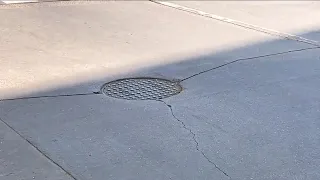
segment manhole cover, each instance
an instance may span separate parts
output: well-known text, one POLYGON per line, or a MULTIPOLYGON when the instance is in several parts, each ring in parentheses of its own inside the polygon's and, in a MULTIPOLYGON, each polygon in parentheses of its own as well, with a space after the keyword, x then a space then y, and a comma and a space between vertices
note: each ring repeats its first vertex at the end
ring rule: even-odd
POLYGON ((129 100, 156 100, 166 98, 177 94, 181 92, 182 88, 178 82, 173 82, 168 80, 155 78, 130 78, 126 79, 122 79, 110 82, 106 84, 102 87, 102 92, 106 95, 111 97, 129 100))

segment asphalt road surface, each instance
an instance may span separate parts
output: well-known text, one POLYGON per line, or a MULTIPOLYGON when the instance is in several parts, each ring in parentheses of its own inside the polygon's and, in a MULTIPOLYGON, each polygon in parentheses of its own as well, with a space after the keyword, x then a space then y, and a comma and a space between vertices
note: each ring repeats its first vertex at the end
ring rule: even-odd
MULTIPOLYGON (((197 180, 320 180, 320 34, 320 2, 264 2, 174 1, 170 2, 132 1, 65 1, 22 4, 0 5, 0 180, 197 180), (183 88, 180 93, 163 99, 149 100, 125 100, 120 97, 132 95, 118 91, 120 99, 104 95, 101 88, 105 83, 119 79, 145 77, 166 79, 183 88)), ((137 83, 139 93, 133 97, 158 96, 152 90, 164 91, 162 85, 148 86, 144 89, 137 83)))

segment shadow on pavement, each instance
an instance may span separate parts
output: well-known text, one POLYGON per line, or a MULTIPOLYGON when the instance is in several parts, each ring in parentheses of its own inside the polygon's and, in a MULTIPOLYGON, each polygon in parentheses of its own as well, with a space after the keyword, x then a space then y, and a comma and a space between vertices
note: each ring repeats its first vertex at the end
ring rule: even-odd
MULTIPOLYGON (((30 97, 47 96, 72 95, 73 94, 87 94, 99 92, 102 85, 108 82, 116 79, 134 77, 153 77, 166 78, 170 80, 177 80, 177 81, 185 79, 203 72, 210 71, 217 68, 222 68, 226 65, 241 61, 253 61, 256 59, 264 57, 273 56, 290 53, 294 56, 294 52, 298 52, 318 47, 290 40, 276 39, 278 40, 273 40, 257 43, 220 52, 213 52, 182 59, 174 59, 172 64, 162 64, 155 66, 151 66, 145 65, 145 68, 135 69, 135 67, 130 67, 130 70, 123 73, 114 73, 108 68, 103 69, 95 79, 95 71, 90 74, 92 80, 82 80, 83 75, 79 74, 80 79, 76 77, 79 75, 74 75, 71 85, 59 85, 59 81, 46 82, 58 85, 45 90, 34 88, 31 93, 26 93, 17 89, 15 89, 1 97, 1 101, 5 101, 7 99, 26 98, 30 97)), ((319 35, 318 30, 302 34, 300 36, 314 37, 319 35)), ((152 59, 149 61, 163 61, 160 59, 152 59)))
MULTIPOLYGON (((246 164, 246 167, 236 166, 232 164, 232 158, 238 154, 225 154, 226 157, 220 157, 222 158, 213 160, 215 156, 219 156, 219 152, 218 153, 210 151, 210 149, 214 149, 209 145, 215 140, 209 139, 211 134, 216 131, 207 130, 207 128, 212 126, 215 130, 220 128, 222 132, 217 133, 216 137, 211 137, 213 138, 226 137, 221 141, 232 143, 232 148, 239 149, 244 148, 240 145, 237 145, 236 136, 236 130, 234 136, 231 136, 227 126, 222 128, 221 127, 214 127, 214 124, 199 125, 196 123, 202 124, 203 122, 201 117, 206 117, 208 120, 215 117, 208 117, 208 115, 201 111, 201 107, 195 107, 203 101, 207 100, 204 109, 208 108, 211 112, 209 102, 212 97, 213 90, 215 94, 222 93, 229 90, 238 85, 239 82, 247 82, 246 86, 257 85, 262 86, 265 84, 270 83, 270 78, 272 81, 277 81, 281 82, 289 79, 310 76, 318 77, 320 73, 318 66, 320 67, 318 50, 315 54, 311 49, 315 49, 320 47, 309 46, 310 45, 288 40, 280 40, 278 39, 245 46, 220 52, 213 52, 184 59, 173 60, 175 63, 146 67, 142 69, 136 69, 132 67, 130 72, 121 74, 113 74, 111 77, 108 73, 108 69, 105 69, 106 73, 102 73, 98 78, 88 81, 83 81, 79 79, 71 85, 65 85, 57 86, 53 88, 41 91, 34 89, 33 93, 26 94, 22 92, 13 96, 4 97, 0 102, 0 108, 1 118, 9 124, 11 124, 11 121, 15 121, 13 127, 19 126, 17 120, 18 119, 11 120, 12 113, 20 108, 24 108, 27 106, 33 106, 33 102, 26 99, 49 97, 44 100, 41 105, 35 103, 35 107, 32 112, 22 110, 21 112, 25 112, 27 118, 22 122, 29 125, 28 118, 36 116, 46 118, 46 115, 40 114, 52 108, 54 109, 59 108, 59 102, 51 102, 49 99, 61 96, 89 96, 84 100, 78 101, 77 99, 73 99, 76 106, 82 106, 78 103, 90 103, 94 104, 94 101, 99 101, 99 105, 105 103, 104 99, 94 99, 94 96, 99 96, 100 88, 105 83, 119 78, 136 77, 153 77, 166 78, 172 80, 183 81, 182 84, 186 88, 183 93, 175 97, 163 100, 171 104, 174 104, 171 112, 175 114, 174 118, 178 120, 177 125, 182 126, 178 123, 182 123, 184 129, 191 131, 183 136, 190 138, 190 133, 194 135, 193 140, 191 144, 196 144, 196 148, 194 151, 200 151, 205 158, 214 167, 225 174, 228 178, 232 176, 232 179, 250 179, 250 172, 253 178, 261 177, 261 179, 268 179, 268 177, 283 179, 290 179, 289 176, 283 177, 281 173, 287 173, 291 167, 284 165, 280 168, 283 171, 276 172, 277 174, 270 175, 269 169, 270 167, 262 167, 267 169, 261 173, 261 169, 254 169, 259 166, 246 164), (262 58, 274 58, 278 60, 268 62, 265 64, 267 69, 263 70, 263 66, 254 63, 262 58), (237 69, 237 64, 246 61, 244 62, 249 62, 249 65, 240 67, 244 69, 237 69), (186 100, 186 98, 200 99, 193 101, 187 101, 181 104, 180 110, 177 104, 178 104, 186 100), (217 75, 216 80, 209 74, 217 70, 218 72, 213 75, 217 75), (249 72, 248 76, 242 77, 241 75, 246 73, 241 70, 249 72), (243 167, 243 174, 238 174, 239 178, 235 177, 243 167), (226 74, 228 74, 219 76, 219 72, 226 74), (228 84, 223 82, 231 79, 228 84), (229 66, 234 66, 233 69, 228 69, 229 66), (187 112, 188 108, 193 112, 187 112), (20 104, 24 99, 26 102, 20 104), (188 119, 188 117, 192 117, 195 119, 188 119), (179 120, 184 118, 185 122, 179 120), (224 79, 224 77, 228 77, 230 79, 224 79), (37 108, 41 108, 38 113, 37 108), (299 54, 299 52, 303 52, 303 54, 299 54), (236 84, 232 84, 233 82, 237 82, 236 84), (93 100, 89 100, 92 96, 93 100), (15 105, 16 99, 18 103, 15 105), (218 165, 214 163, 218 161, 218 165), (259 172, 258 174, 254 174, 255 172, 259 172), (211 85, 214 81, 214 86, 211 85), (25 106, 20 107, 21 104, 25 106), (203 140, 207 138, 210 140, 203 140), (292 57, 292 59, 286 59, 292 57), (259 83, 255 82, 259 80, 259 83), (186 114, 184 116, 180 114, 186 114), (194 120, 198 118, 198 121, 194 120), (56 107, 54 108, 51 105, 56 107), (219 83, 221 83, 221 87, 219 83)), ((54 114, 48 115, 48 119, 52 118, 62 123, 60 128, 72 129, 74 125, 77 126, 77 123, 69 124, 68 120, 75 121, 71 118, 75 118, 79 119, 79 126, 84 127, 97 128, 97 132, 76 132, 77 129, 69 133, 84 134, 83 136, 88 136, 88 138, 92 136, 96 138, 105 138, 104 136, 108 137, 109 140, 102 139, 108 141, 112 141, 111 145, 114 145, 123 151, 122 157, 119 154, 119 158, 126 157, 126 151, 123 150, 129 144, 136 149, 135 150, 140 152, 140 145, 144 147, 149 147, 147 143, 155 144, 151 150, 147 149, 142 149, 143 153, 147 155, 146 159, 151 158, 150 162, 157 161, 165 157, 169 159, 166 154, 162 154, 161 147, 156 148, 159 144, 155 143, 159 139, 153 140, 147 139, 145 143, 135 139, 130 139, 128 140, 115 132, 115 134, 96 134, 100 129, 98 128, 104 128, 104 123, 97 120, 99 122, 91 125, 88 121, 80 120, 89 116, 93 121, 100 118, 101 119, 105 118, 103 115, 110 113, 118 122, 122 120, 117 118, 117 112, 119 116, 123 116, 124 112, 131 112, 132 109, 136 109, 144 112, 139 115, 132 114, 127 117, 132 119, 142 117, 141 121, 149 125, 140 127, 141 128, 152 129, 146 132, 151 133, 153 130, 157 132, 152 125, 146 118, 152 119, 154 116, 165 119, 169 117, 165 116, 163 118, 161 114, 156 114, 164 110, 159 106, 158 108, 157 102, 123 102, 110 98, 104 97, 109 101, 110 99, 109 108, 105 113, 96 118, 94 113, 103 113, 102 107, 90 107, 90 112, 93 111, 93 114, 85 114, 81 116, 78 113, 77 117, 64 116, 64 112, 61 111, 60 114, 54 114), (117 141, 113 142, 113 138, 116 139, 115 137, 120 138, 116 140, 124 140, 127 144, 123 144, 117 141), (113 106, 113 102, 115 106, 115 110, 109 109, 113 106), (154 112, 147 115, 149 111, 154 112), (153 110, 151 106, 155 106, 153 110), (59 119, 59 117, 63 118, 65 119, 59 119)), ((55 122, 49 121, 41 125, 37 124, 36 119, 29 123, 33 126, 32 133, 27 132, 28 128, 24 129, 24 133, 22 133, 26 139, 30 139, 31 142, 40 149, 46 152, 46 154, 54 160, 57 160, 60 165, 66 169, 70 169, 73 173, 77 167, 72 162, 73 155, 70 155, 70 158, 68 162, 64 162, 63 156, 55 156, 55 150, 61 153, 60 150, 63 151, 63 148, 70 148, 76 151, 82 151, 74 148, 75 147, 82 147, 87 148, 85 142, 80 143, 83 139, 79 140, 80 145, 75 142, 71 142, 70 147, 66 144, 62 149, 58 149, 53 150, 47 147, 55 147, 51 145, 57 142, 46 142, 51 136, 47 135, 45 130, 41 129, 44 125, 53 126, 55 122), (43 137, 36 138, 35 134, 43 135, 43 137), (44 140, 38 140, 42 138, 44 140), (72 164, 71 166, 67 164, 72 164)), ((129 127, 133 126, 138 129, 140 125, 131 124, 127 127, 127 123, 117 124, 117 122, 112 122, 115 128, 114 130, 112 126, 110 131, 117 131, 117 128, 123 130, 123 128, 128 128, 123 133, 131 137, 130 133, 138 133, 137 137, 142 137, 147 138, 148 134, 141 135, 133 129, 129 127)), ((102 156, 98 150, 105 148, 103 145, 99 146, 89 147, 97 150, 96 161, 92 164, 96 163, 101 166, 101 159, 106 158, 103 154, 102 156)), ((307 177, 304 173, 311 173, 307 179, 318 178, 320 177, 318 172, 308 172, 308 170, 304 170, 301 175, 295 170, 298 175, 292 175, 292 177, 296 177, 300 176, 307 177)), ((86 167, 82 172, 87 173, 95 173, 100 174, 103 178, 103 173, 96 171, 90 167, 86 167)), ((263 157, 257 156, 257 159, 249 157, 250 153, 247 158, 249 162, 264 161, 263 157)), ((301 36, 312 37, 317 35, 318 31, 308 32, 301 35, 301 36)), ((57 134, 60 139, 54 141, 76 138, 71 135, 68 137, 64 137, 64 134, 57 134)), ((110 162, 114 168, 115 167, 119 166, 119 168, 123 167, 125 163, 114 162, 110 162)), ((228 97, 227 95, 224 97, 220 97, 220 98, 216 105, 219 109, 219 103, 233 96, 228 97)), ((210 173, 206 174, 204 171, 204 179, 210 179, 210 173)), ((71 108, 65 111, 75 112, 76 107, 69 107, 71 108)), ((68 102, 68 99, 61 102, 62 103, 68 103, 72 106, 73 102, 68 102)), ((183 158, 176 160, 175 157, 170 157, 181 163, 183 158)), ((76 171, 77 176, 81 177, 81 171, 76 171)), ((236 102, 237 98, 231 99, 230 102, 236 102)), ((232 112, 232 106, 228 106, 230 112, 232 112)), ((260 128, 259 123, 258 125, 254 124, 256 122, 250 122, 260 128)), ((165 133, 162 138, 168 138, 165 133)), ((166 166, 164 161, 160 166, 166 166)), ((316 141, 317 138, 313 137, 312 141, 316 141)), ((290 148, 302 148, 298 145, 295 147, 290 148)), ((232 113, 229 113, 230 117, 234 117, 232 113)), ((165 125, 170 127, 170 122, 165 125)), ((88 144, 92 145, 90 141, 88 139, 88 144)), ((160 168, 153 164, 154 168, 160 168)), ((239 91, 241 92, 241 88, 236 88, 239 91)), ((65 104, 60 104, 67 107, 69 106, 65 104)), ((22 114, 19 118, 25 117, 22 114)), ((95 72, 91 72, 93 77, 95 72)), ((314 100, 319 102, 319 98, 314 100)), ((280 147, 275 147, 274 151, 280 147)), ((18 127, 18 133, 21 127, 18 127)), ((133 174, 139 172, 130 172, 133 174)), ((244 86, 239 84, 240 87, 244 87, 244 86)), ((268 103, 272 106, 272 102, 268 103)), ((234 107, 238 107, 237 103, 234 107)), ((265 108, 273 108, 269 106, 265 108)), ((84 114, 87 110, 83 110, 84 114)), ((161 124, 159 127, 165 126, 161 124)), ((180 134, 178 130, 176 134, 180 134)), ((289 147, 281 147, 285 149, 289 147)), ((271 157, 269 153, 267 157, 271 157)), ((238 164, 241 160, 237 160, 238 164)), ((133 169, 139 167, 131 167, 133 169)), ((112 169, 108 169, 108 171, 112 171, 112 169)), ((221 111, 225 110, 222 107, 221 111)), ((165 140, 170 141, 170 138, 165 140)), ((270 142, 270 147, 273 142, 270 142)), ((153 59, 149 61, 156 61, 153 59)), ((240 127, 241 123, 237 125, 240 127)), ((309 143, 311 141, 305 140, 309 143)), ((169 168, 167 166, 163 169, 169 168)), ((170 132, 167 133, 171 136, 170 132)), ((224 147, 225 144, 220 146, 224 147)), ((243 153, 242 150, 239 154, 243 153)), ((159 58, 158 61, 162 61, 159 58)), ((312 92, 314 89, 310 89, 312 92)), ((304 92, 308 94, 308 91, 304 92)), ((164 107, 167 111, 167 107, 164 107)), ((291 121, 288 118, 287 121, 291 121)), ((111 127, 105 127, 106 129, 111 127)), ((56 132, 50 132, 53 134, 56 132)), ((78 141, 76 139, 72 141, 78 141)), ((254 150, 250 149, 250 152, 254 150)), ((226 150, 224 152, 230 152, 226 150)), ((300 153, 304 153, 302 150, 300 153)), ((115 154, 117 152, 111 152, 115 154)), ((108 161, 103 163, 109 163, 108 161)), ((127 167, 130 171, 130 167, 127 167)), ((99 175, 95 176, 99 178, 99 175)), ((130 123, 131 120, 127 122, 130 123)), ((160 172, 161 175, 163 172, 160 172)))

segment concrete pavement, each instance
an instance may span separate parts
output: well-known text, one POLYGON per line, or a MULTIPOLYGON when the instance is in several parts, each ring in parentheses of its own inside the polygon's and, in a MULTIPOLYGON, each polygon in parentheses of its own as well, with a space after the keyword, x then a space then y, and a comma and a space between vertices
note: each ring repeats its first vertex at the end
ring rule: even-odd
MULTIPOLYGON (((223 1, 217 2, 207 1, 203 2, 195 1, 171 1, 175 4, 199 10, 226 18, 230 18, 247 24, 255 25, 261 28, 261 27, 283 33, 289 33, 295 34, 296 31, 309 31, 315 29, 319 29, 320 20, 316 17, 319 17, 320 13, 317 9, 319 9, 319 3, 315 1, 297 1, 293 2, 287 1, 278 1, 258 2, 254 2, 246 1, 248 2, 229 1, 225 2, 223 1)), ((313 40, 320 41, 320 36, 318 31, 318 34, 311 37, 304 35, 304 38, 309 38, 313 40)))
POLYGON ((29 179, 36 179, 59 180, 71 180, 72 178, 57 165, 46 157, 45 155, 39 154, 38 150, 34 147, 27 141, 8 126, 1 121, 0 124, 0 160, 1 164, 0 169, 0 179, 6 180, 29 179))
POLYGON ((58 0, 0 0, 0 5, 3 4, 3 5, 18 4, 34 3, 49 2, 54 2, 58 0))
MULTIPOLYGON (((150 2, 61 2, 0 7, 0 16, 7 17, 0 21, 1 32, 0 41, 0 86, 0 104, 1 132, 7 145, 1 145, 1 162, 16 162, 17 157, 25 163, 31 152, 39 160, 29 165, 17 164, 0 169, 0 179, 76 179, 80 180, 121 179, 275 179, 315 179, 319 178, 319 108, 319 52, 316 45, 290 40, 174 9, 150 2), (160 101, 130 101, 111 98, 101 94, 96 94, 104 83, 118 78, 148 76, 180 80, 184 90, 179 95, 160 101), (11 139, 17 138, 19 153, 12 155, 10 146, 16 145, 11 139), (40 168, 46 169, 34 176, 32 172, 40 168), (23 173, 15 173, 21 169, 23 173)), ((311 24, 289 25, 284 29, 269 25, 264 27, 277 29, 281 31, 317 41, 317 27, 311 24)), ((190 2, 190 6, 211 13, 216 13, 210 4, 205 9, 190 2)), ((313 12, 308 3, 304 6, 298 5, 302 10, 313 12)), ((231 19, 235 10, 228 8, 224 11, 231 19)), ((290 10, 290 6, 279 3, 273 6, 290 10)), ((246 21, 245 14, 239 20, 246 21)), ((248 23, 256 23, 248 17, 248 23)), ((260 18, 267 21, 270 16, 260 18)))

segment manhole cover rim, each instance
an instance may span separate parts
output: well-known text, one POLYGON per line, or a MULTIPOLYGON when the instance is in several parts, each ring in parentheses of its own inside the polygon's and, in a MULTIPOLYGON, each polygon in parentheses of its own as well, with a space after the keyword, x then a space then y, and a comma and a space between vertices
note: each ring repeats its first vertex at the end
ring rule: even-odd
MULTIPOLYGON (((102 85, 100 89, 100 92, 106 96, 112 98, 120 99, 125 100, 135 100, 139 101, 148 100, 158 100, 168 98, 172 96, 176 95, 182 92, 183 91, 183 87, 181 86, 180 81, 154 77, 132 77, 130 78, 123 78, 110 81, 102 85), (158 81, 162 82, 167 83, 173 88, 169 94, 165 94, 160 97, 153 97, 153 95, 150 95, 150 98, 146 97, 141 98, 134 96, 136 95, 131 95, 134 97, 126 97, 126 95, 125 94, 121 94, 121 92, 115 94, 118 94, 116 95, 111 95, 111 92, 113 91, 108 91, 105 89, 111 86, 111 85, 115 85, 116 87, 116 83, 126 83, 123 81, 130 81, 139 80, 137 81, 141 80, 142 81, 142 85, 147 82, 143 82, 143 80, 150 81, 158 81)), ((159 89, 155 91, 158 93, 162 91, 164 89, 159 89)), ((138 94, 142 93, 139 91, 138 91, 139 92, 138 94)), ((162 92, 163 94, 166 91, 162 92)))

